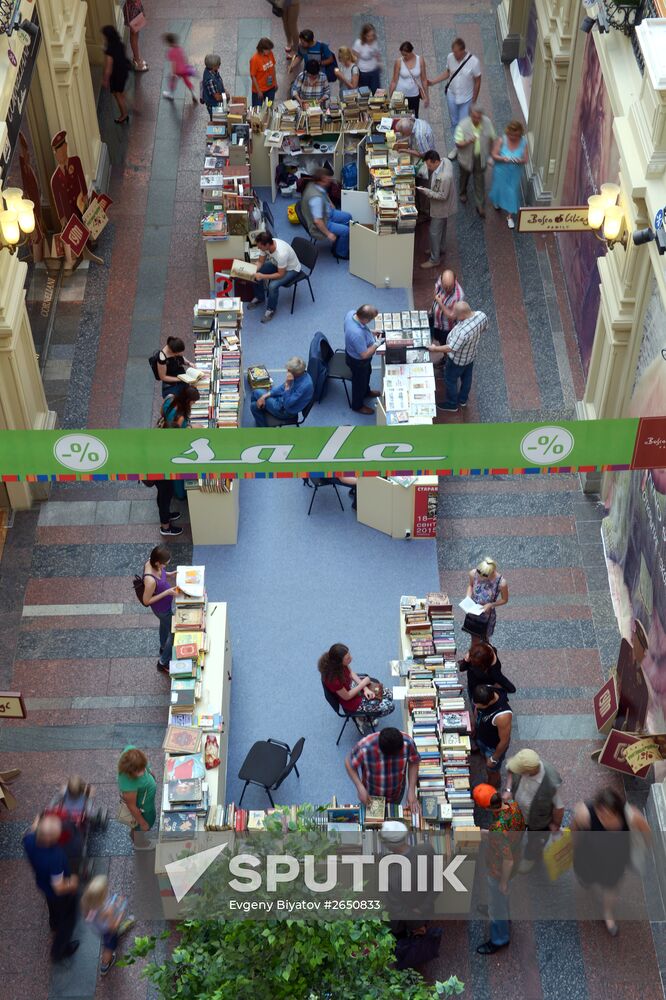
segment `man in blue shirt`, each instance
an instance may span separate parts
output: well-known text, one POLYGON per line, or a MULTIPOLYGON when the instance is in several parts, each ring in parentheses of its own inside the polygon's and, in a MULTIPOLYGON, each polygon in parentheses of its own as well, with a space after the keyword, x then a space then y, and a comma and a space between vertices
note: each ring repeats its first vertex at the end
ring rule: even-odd
POLYGON ((296 423, 300 412, 312 401, 314 393, 313 381, 307 371, 305 362, 300 357, 293 357, 286 364, 287 375, 284 383, 266 392, 259 389, 252 392, 251 410, 257 427, 267 427, 266 413, 270 413, 275 418, 286 423, 296 423))
POLYGON ((346 361, 352 372, 352 409, 357 412, 368 415, 374 414, 374 409, 364 404, 366 397, 381 397, 381 391, 370 390, 370 382, 372 367, 372 358, 381 342, 375 340, 373 332, 368 329, 368 324, 372 322, 379 312, 374 306, 366 304, 346 314, 344 324, 346 361))
POLYGON ((54 963, 74 954, 80 943, 72 938, 77 916, 77 901, 78 877, 71 873, 70 864, 65 849, 61 846, 62 826, 61 820, 54 816, 45 816, 37 821, 23 839, 24 850, 33 870, 37 887, 44 895, 48 906, 50 927, 54 934, 51 950, 51 957, 54 963))
POLYGON ((349 259, 349 229, 352 218, 350 213, 339 210, 334 207, 327 192, 331 182, 331 172, 325 168, 319 168, 313 174, 314 179, 305 186, 300 205, 307 230, 315 239, 327 239, 332 245, 332 253, 340 259, 349 259))

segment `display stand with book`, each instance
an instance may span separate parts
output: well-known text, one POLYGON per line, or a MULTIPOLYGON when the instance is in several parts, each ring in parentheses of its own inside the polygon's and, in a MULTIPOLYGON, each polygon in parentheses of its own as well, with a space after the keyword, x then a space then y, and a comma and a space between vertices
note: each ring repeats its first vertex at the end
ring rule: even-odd
POLYGON ((194 834, 203 835, 211 808, 225 802, 232 662, 227 603, 207 602, 204 584, 204 567, 177 567, 177 586, 185 588, 174 600, 174 652, 170 665, 171 699, 167 728, 163 745, 165 752, 164 783, 158 794, 158 843, 156 853, 156 872, 162 875, 168 862, 176 859, 194 834))

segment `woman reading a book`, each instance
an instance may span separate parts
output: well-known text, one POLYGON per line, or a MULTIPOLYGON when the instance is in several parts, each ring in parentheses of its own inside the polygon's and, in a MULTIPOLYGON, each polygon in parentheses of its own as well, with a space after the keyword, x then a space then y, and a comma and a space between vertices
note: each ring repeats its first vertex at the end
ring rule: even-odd
POLYGON ((383 691, 381 697, 377 697, 377 681, 366 675, 360 676, 350 669, 352 657, 348 647, 341 643, 335 643, 319 658, 318 667, 324 686, 336 695, 344 711, 350 713, 362 713, 367 719, 358 719, 359 729, 373 731, 373 720, 390 714, 394 709, 392 693, 383 691))
POLYGON ((185 357, 185 344, 181 338, 169 336, 166 344, 158 354, 156 363, 157 377, 162 381, 162 397, 166 399, 167 395, 179 393, 183 387, 184 383, 179 376, 184 373, 188 367, 194 367, 193 363, 185 357))
POLYGON ((118 762, 118 786, 121 799, 131 815, 133 821, 129 832, 136 850, 152 850, 156 846, 150 839, 144 836, 155 824, 156 816, 155 798, 156 790, 156 782, 149 768, 146 753, 131 745, 125 748, 118 762))

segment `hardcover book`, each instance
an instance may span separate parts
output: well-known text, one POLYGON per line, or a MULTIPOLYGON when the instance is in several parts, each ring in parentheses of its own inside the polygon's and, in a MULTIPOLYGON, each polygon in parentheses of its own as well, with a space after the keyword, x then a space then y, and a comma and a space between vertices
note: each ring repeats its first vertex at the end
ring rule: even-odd
POLYGON ((167 730, 162 746, 163 749, 171 753, 178 754, 194 754, 200 752, 202 741, 202 733, 199 728, 170 725, 167 730))

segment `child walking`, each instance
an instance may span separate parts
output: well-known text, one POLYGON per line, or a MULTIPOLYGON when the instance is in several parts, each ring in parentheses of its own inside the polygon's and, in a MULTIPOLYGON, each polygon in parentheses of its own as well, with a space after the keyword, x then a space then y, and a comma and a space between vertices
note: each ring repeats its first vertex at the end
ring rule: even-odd
POLYGON ((127 913, 128 903, 126 898, 119 894, 109 892, 108 880, 107 876, 99 875, 91 879, 81 898, 81 910, 85 919, 101 937, 103 945, 101 958, 100 973, 104 977, 116 960, 116 951, 120 937, 127 933, 135 923, 135 918, 127 913))
POLYGON ((163 36, 163 40, 167 47, 167 58, 171 65, 171 75, 169 81, 169 89, 163 92, 163 97, 169 100, 173 100, 178 78, 182 79, 189 90, 194 104, 198 104, 191 78, 197 74, 195 68, 189 63, 186 55, 179 43, 178 35, 168 33, 163 36))

